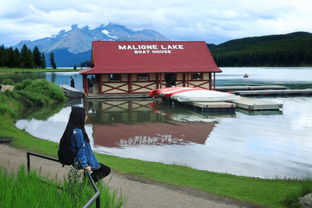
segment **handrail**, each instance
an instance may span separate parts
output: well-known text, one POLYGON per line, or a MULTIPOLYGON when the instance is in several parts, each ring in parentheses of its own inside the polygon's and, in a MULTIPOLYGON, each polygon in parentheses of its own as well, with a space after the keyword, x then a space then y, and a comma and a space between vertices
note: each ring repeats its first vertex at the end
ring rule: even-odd
MULTIPOLYGON (((93 188, 96 193, 94 195, 83 207, 83 208, 87 208, 91 206, 94 201, 96 200, 96 208, 100 208, 100 193, 95 183, 90 174, 87 170, 84 170, 86 175, 88 176, 89 180, 92 185, 93 188)), ((55 162, 59 162, 60 161, 54 158, 38 154, 37 153, 27 152, 27 171, 29 174, 30 168, 30 157, 31 155, 34 156, 45 159, 50 160, 55 162)))

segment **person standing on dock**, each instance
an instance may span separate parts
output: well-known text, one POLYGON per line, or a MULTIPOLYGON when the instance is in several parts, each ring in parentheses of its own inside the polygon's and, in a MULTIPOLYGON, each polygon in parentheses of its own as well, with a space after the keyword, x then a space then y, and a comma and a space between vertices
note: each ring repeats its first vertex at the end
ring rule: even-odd
POLYGON ((74 77, 70 77, 71 81, 70 79, 70 86, 74 88, 75 88, 75 82, 73 78, 74 77))

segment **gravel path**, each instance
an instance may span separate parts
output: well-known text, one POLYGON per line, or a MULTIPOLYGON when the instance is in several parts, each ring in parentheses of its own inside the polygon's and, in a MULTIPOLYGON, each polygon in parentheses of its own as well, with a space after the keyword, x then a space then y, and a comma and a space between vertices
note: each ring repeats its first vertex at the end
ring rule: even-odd
MULTIPOLYGON (((129 208, 234 208, 259 207, 249 204, 240 202, 223 197, 211 195, 204 192, 192 189, 166 185, 132 176, 119 174, 113 171, 112 174, 105 179, 109 186, 118 191, 127 197, 126 207, 129 208)), ((13 148, 5 144, 0 144, 0 166, 4 167, 10 170, 16 170, 18 166, 22 163, 26 164, 26 151, 24 150, 13 148)), ((64 168, 58 163, 48 161, 31 157, 31 167, 39 169, 41 173, 53 177, 57 176, 62 177, 70 169, 64 168)))

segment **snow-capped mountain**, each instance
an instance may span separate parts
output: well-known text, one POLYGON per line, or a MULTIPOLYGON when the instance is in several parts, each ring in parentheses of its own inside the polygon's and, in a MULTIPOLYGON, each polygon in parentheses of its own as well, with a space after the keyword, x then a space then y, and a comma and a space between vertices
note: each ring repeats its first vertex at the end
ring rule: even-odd
POLYGON ((91 42, 95 40, 123 41, 163 41, 168 39, 159 33, 153 30, 148 30, 146 29, 137 31, 133 31, 129 29, 124 26, 110 23, 106 25, 102 25, 94 29, 90 30, 88 26, 79 29, 77 25, 72 25, 71 30, 67 31, 62 30, 56 35, 52 37, 40 39, 32 41, 22 41, 14 47, 21 48, 25 44, 31 48, 38 46, 39 49, 44 52, 49 52, 64 49, 71 53, 76 54, 80 53, 85 52, 91 49, 91 42))
MULTIPOLYGON (((41 52, 47 53, 54 52, 56 62, 58 66, 63 66, 70 67, 76 64, 78 67, 82 61, 89 61, 91 56, 91 45, 92 41, 97 40, 120 41, 163 41, 170 40, 166 38, 166 37, 154 30, 150 30, 146 29, 134 31, 129 29, 124 26, 110 23, 111 24, 103 25, 93 29, 91 29, 87 26, 80 28, 76 25, 72 25, 71 30, 67 31, 63 30, 58 33, 58 34, 51 37, 44 38, 32 41, 27 40, 19 42, 18 44, 12 47, 21 49, 24 44, 25 44, 32 49, 37 46, 41 52)), ((49 62, 47 59, 47 64, 49 67, 49 62)), ((46 59, 48 56, 46 54, 46 59)))

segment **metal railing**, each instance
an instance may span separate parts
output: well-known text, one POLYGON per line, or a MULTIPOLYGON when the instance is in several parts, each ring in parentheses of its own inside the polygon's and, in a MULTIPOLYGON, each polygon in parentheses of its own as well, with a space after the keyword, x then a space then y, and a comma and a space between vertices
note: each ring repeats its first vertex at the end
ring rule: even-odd
MULTIPOLYGON (((88 176, 89 180, 92 185, 93 188, 96 193, 93 196, 83 207, 83 208, 87 208, 91 206, 94 201, 96 201, 96 208, 100 208, 100 193, 97 187, 90 174, 87 170, 84 170, 84 173, 88 176)), ((30 168, 30 157, 31 155, 37 157, 45 159, 56 162, 60 163, 58 162, 60 161, 54 158, 38 154, 30 152, 27 152, 27 170, 29 174, 30 168)))

